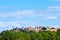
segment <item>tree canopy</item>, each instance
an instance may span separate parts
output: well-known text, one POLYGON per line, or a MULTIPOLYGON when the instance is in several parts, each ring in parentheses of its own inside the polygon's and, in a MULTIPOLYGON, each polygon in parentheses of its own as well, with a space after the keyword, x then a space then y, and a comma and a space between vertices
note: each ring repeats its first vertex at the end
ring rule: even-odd
POLYGON ((35 32, 31 31, 30 32, 24 31, 16 31, 18 32, 11 30, 10 31, 8 30, 4 31, 0 33, 0 40, 60 40, 60 30, 59 28, 57 32, 44 31, 35 32))

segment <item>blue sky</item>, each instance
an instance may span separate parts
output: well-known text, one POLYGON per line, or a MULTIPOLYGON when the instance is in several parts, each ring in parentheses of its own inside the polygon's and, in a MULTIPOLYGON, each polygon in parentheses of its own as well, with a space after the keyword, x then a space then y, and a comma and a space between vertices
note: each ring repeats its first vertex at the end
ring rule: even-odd
POLYGON ((3 30, 11 29, 13 25, 13 27, 19 26, 17 27, 26 26, 24 27, 29 26, 51 26, 59 28, 60 26, 60 17, 59 19, 60 15, 60 0, 0 0, 0 28, 1 32, 3 30))

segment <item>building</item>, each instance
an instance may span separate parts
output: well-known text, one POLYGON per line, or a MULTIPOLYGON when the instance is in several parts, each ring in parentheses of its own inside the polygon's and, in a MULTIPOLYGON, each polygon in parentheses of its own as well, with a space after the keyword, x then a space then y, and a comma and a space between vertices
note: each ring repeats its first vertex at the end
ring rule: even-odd
POLYGON ((42 31, 47 31, 56 32, 57 30, 57 28, 52 28, 54 27, 51 28, 47 27, 43 27, 39 26, 39 27, 32 28, 32 27, 21 28, 15 27, 17 28, 13 28, 13 30, 18 31, 23 31, 24 30, 30 32, 28 31, 33 31, 37 32, 42 31))
POLYGON ((23 30, 29 31, 33 31, 38 32, 42 30, 42 27, 38 27, 32 28, 33 27, 28 27, 23 30))
POLYGON ((57 28, 50 28, 51 33, 52 32, 56 32, 57 30, 57 28))

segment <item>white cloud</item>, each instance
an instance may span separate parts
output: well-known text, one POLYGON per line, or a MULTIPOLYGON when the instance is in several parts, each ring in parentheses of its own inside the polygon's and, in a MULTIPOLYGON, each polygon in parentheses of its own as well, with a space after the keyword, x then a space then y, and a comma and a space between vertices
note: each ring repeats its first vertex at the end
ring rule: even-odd
POLYGON ((44 11, 49 12, 55 12, 53 11, 57 12, 60 12, 60 6, 50 6, 44 11))
POLYGON ((57 19, 59 17, 55 16, 46 16, 45 19, 57 19))
POLYGON ((0 27, 8 27, 11 26, 9 27, 16 26, 22 26, 17 22, 0 22, 0 27))
MULTIPOLYGON (((57 16, 55 14, 58 13, 57 15, 58 17, 58 15, 60 12, 60 6, 49 6, 49 7, 42 11, 34 10, 19 10, 12 12, 10 12, 0 13, 0 18, 5 18, 9 17, 18 18, 19 19, 20 18, 31 17, 31 18, 36 17, 41 17, 39 16, 44 17, 50 15, 51 15, 57 16), (59 13, 58 12, 59 10, 59 13)), ((54 18, 53 16, 52 18, 54 18)), ((50 16, 50 18, 51 18, 51 17, 50 16)), ((56 18, 56 17, 55 16, 55 18, 56 18)))
POLYGON ((50 6, 46 8, 45 11, 46 14, 50 14, 56 16, 58 16, 59 18, 60 14, 60 6, 50 6))
POLYGON ((18 26, 16 27, 22 27, 21 23, 22 24, 31 24, 33 22, 31 21, 27 21, 23 20, 25 21, 12 21, 4 22, 0 22, 0 28, 5 28, 6 27, 11 28, 12 26, 14 27, 18 26))
POLYGON ((60 6, 50 6, 45 9, 45 13, 46 13, 44 17, 46 18, 44 19, 59 19, 60 13, 60 6))
MULTIPOLYGON (((9 17, 7 18, 12 17, 20 19, 19 18, 32 17, 30 18, 36 17, 40 17, 40 16, 44 18, 47 16, 48 18, 53 19, 57 19, 57 16, 56 18, 55 14, 52 14, 52 10, 54 8, 52 7, 48 7, 48 8, 48 9, 51 13, 47 12, 45 11, 47 10, 44 10, 45 12, 40 12, 36 10, 21 10, 14 12, 1 13, 0 14, 0 18, 5 18, 9 17), (49 8, 51 8, 52 8, 51 11, 49 8), (55 16, 49 16, 51 15, 53 15, 55 16)), ((56 8, 57 8, 57 7, 56 6, 56 8)))
POLYGON ((12 12, 0 13, 0 18, 6 18, 10 17, 19 18, 29 17, 33 18, 34 17, 41 16, 45 15, 39 12, 36 11, 38 10, 17 10, 19 11, 12 12))
POLYGON ((47 8, 51 8, 60 9, 60 6, 51 6, 49 7, 47 8))
POLYGON ((51 9, 60 10, 60 6, 49 6, 48 9, 51 9))

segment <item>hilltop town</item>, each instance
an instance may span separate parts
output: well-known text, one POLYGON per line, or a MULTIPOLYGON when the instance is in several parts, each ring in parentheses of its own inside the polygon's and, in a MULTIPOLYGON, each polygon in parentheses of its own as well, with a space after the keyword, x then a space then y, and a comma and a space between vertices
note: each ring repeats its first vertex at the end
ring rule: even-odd
POLYGON ((25 27, 20 28, 16 27, 17 28, 13 28, 13 30, 18 31, 24 30, 30 32, 28 31, 33 31, 37 32, 42 31, 46 31, 57 32, 57 28, 46 26, 48 27, 42 27, 40 26, 36 27, 32 27, 28 26, 30 27, 27 27, 23 28, 25 27))

